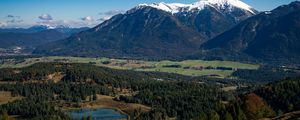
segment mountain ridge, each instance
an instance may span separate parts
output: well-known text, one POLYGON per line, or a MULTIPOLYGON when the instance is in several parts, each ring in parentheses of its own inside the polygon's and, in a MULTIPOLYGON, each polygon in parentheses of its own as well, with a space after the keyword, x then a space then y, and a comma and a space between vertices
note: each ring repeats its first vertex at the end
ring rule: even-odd
POLYGON ((205 7, 209 6, 214 7, 221 10, 222 9, 224 10, 233 8, 234 7, 240 8, 252 13, 253 14, 254 14, 258 11, 255 10, 250 6, 243 2, 239 0, 199 0, 199 1, 192 4, 173 3, 167 3, 163 2, 150 4, 141 4, 137 6, 138 8, 141 7, 147 6, 155 8, 172 13, 172 14, 177 13, 192 11, 200 11, 204 9, 205 7))
MULTIPOLYGON (((5 51, 9 51, 19 47, 22 51, 20 53, 26 52, 25 53, 27 54, 33 51, 37 46, 64 39, 68 37, 72 34, 87 30, 87 28, 76 28, 62 27, 50 28, 46 26, 36 25, 38 26, 33 26, 29 28, 10 28, 0 29, 0 49, 4 49, 5 51)), ((8 52, 3 52, 6 53, 8 52)))
POLYGON ((123 14, 119 14, 91 29, 72 36, 64 40, 38 47, 34 53, 38 54, 55 55, 95 56, 112 57, 156 58, 162 58, 166 59, 171 58, 182 58, 198 49, 200 45, 215 36, 227 30, 246 18, 251 17, 253 14, 242 9, 235 8, 230 11, 225 12, 210 6, 198 12, 194 12, 192 11, 187 13, 175 14, 148 6, 144 6, 142 7, 138 6, 129 10, 123 14))
POLYGON ((32 26, 28 28, 0 28, 0 33, 10 33, 8 32, 17 33, 30 33, 39 32, 47 30, 56 30, 60 32, 70 34, 82 31, 89 29, 88 27, 73 28, 71 27, 61 25, 57 26, 41 25, 36 25, 32 26))
POLYGON ((264 59, 286 59, 295 58, 299 55, 300 43, 299 38, 300 38, 298 29, 300 28, 300 1, 294 2, 288 5, 281 6, 271 11, 261 13, 242 22, 232 29, 203 44, 201 47, 205 49, 219 49, 228 51, 239 52, 244 53, 257 58, 264 59))

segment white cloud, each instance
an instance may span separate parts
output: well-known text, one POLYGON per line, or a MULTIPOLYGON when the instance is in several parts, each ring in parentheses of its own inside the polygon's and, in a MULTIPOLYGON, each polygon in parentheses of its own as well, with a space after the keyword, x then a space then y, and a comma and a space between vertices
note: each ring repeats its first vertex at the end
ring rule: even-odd
POLYGON ((89 23, 94 21, 94 19, 90 16, 85 17, 81 18, 82 21, 87 22, 89 23))
POLYGON ((87 17, 81 18, 81 20, 80 21, 66 20, 59 20, 53 19, 51 15, 47 14, 44 14, 37 17, 41 20, 35 23, 39 25, 44 25, 54 28, 58 26, 76 27, 85 27, 90 25, 93 20, 93 18, 91 17, 87 17))
POLYGON ((24 22, 24 20, 19 16, 15 16, 17 15, 8 14, 10 15, 5 16, 4 21, 0 21, 0 27, 14 27, 19 26, 22 24, 19 24, 24 22))
POLYGON ((15 16, 11 15, 7 15, 8 18, 13 18, 15 16))
POLYGON ((117 9, 113 10, 112 10, 104 12, 99 13, 99 15, 112 16, 118 14, 120 14, 126 11, 118 9, 117 9))
POLYGON ((81 21, 77 20, 79 21, 69 20, 53 20, 49 21, 40 21, 35 24, 41 25, 45 25, 51 27, 63 26, 74 27, 92 27, 96 25, 97 24, 95 24, 92 22, 87 22, 80 20, 81 21))
POLYGON ((96 21, 101 21, 102 22, 110 19, 112 16, 105 16, 101 18, 96 21))
POLYGON ((3 28, 1 27, 6 27, 7 25, 7 23, 5 22, 1 22, 0 20, 0 27, 3 28))
POLYGON ((5 16, 8 18, 13 18, 20 19, 20 16, 17 16, 9 14, 10 15, 5 16))
POLYGON ((49 21, 49 20, 53 20, 52 16, 48 14, 43 14, 38 17, 38 18, 42 20, 49 21))
POLYGON ((124 13, 125 11, 126 10, 114 9, 116 10, 111 10, 104 12, 100 12, 99 15, 102 16, 98 19, 96 20, 102 22, 108 20, 115 15, 124 13))
POLYGON ((116 9, 115 10, 111 10, 104 12, 99 13, 99 15, 102 17, 98 19, 96 20, 102 22, 108 20, 113 16, 119 14, 121 14, 125 12, 124 10, 116 9))
POLYGON ((96 25, 94 21, 95 21, 93 17, 89 16, 87 16, 79 19, 82 21, 80 21, 81 23, 76 22, 78 23, 76 24, 82 24, 80 25, 85 24, 85 26, 87 26, 92 27, 96 25))
POLYGON ((12 20, 8 20, 5 22, 13 24, 16 23, 20 23, 24 21, 25 20, 18 19, 20 20, 16 19, 10 19, 12 20))
POLYGON ((43 14, 39 16, 36 17, 40 19, 37 21, 25 21, 19 16, 17 16, 9 14, 10 15, 5 16, 5 17, 4 21, 0 21, 0 27, 8 28, 21 27, 30 27, 36 25, 44 25, 55 28, 55 27, 59 26, 76 27, 93 27, 100 23, 98 22, 100 21, 96 21, 93 17, 89 16, 83 17, 76 20, 67 20, 55 19, 49 14, 43 14))

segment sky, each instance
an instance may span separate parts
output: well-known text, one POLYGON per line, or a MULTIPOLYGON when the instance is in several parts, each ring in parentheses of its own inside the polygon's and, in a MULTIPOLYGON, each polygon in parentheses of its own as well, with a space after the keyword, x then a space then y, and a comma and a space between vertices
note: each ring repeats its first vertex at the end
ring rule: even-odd
MULTIPOLYGON (((164 2, 169 3, 187 3, 187 4, 196 2, 198 0, 0 0, 0 27, 6 28, 13 27, 29 27, 35 25, 47 24, 55 26, 58 25, 68 25, 71 27, 80 27, 87 26, 91 27, 96 25, 116 14, 125 12, 127 10, 134 7, 139 4, 146 3, 164 2)), ((255 9, 261 11, 268 11, 273 9, 281 5, 288 4, 294 0, 240 0, 252 6, 255 9)))

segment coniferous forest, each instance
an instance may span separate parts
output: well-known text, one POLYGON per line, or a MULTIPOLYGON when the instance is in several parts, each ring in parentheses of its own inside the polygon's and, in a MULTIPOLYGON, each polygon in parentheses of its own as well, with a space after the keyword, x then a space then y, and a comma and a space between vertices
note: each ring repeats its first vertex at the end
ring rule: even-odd
POLYGON ((253 0, 182 0, 178 3, 166 3, 174 0, 41 0, 0 0, 0 120, 130 120, 300 120, 300 0, 253 0))
POLYGON ((131 119, 138 119, 142 120, 149 119, 169 119, 173 118, 185 120, 192 119, 223 120, 239 119, 237 120, 268 118, 279 116, 289 112, 300 110, 299 96, 300 78, 290 78, 277 82, 273 82, 266 85, 255 86, 256 89, 249 89, 245 88, 234 91, 225 91, 220 89, 226 85, 241 84, 255 85, 254 84, 246 80, 238 83, 228 82, 221 83, 214 79, 201 77, 192 77, 166 73, 138 72, 127 70, 116 70, 107 68, 99 67, 89 64, 55 63, 39 63, 28 67, 22 68, 10 68, 0 69, 0 76, 1 82, 0 87, 0 91, 7 91, 11 92, 12 96, 21 96, 25 98, 8 103, 0 106, 2 113, 1 117, 3 118, 7 115, 17 115, 22 118, 29 119, 70 119, 59 106, 55 102, 62 101, 78 104, 87 100, 85 99, 90 97, 89 102, 97 99, 92 96, 101 95, 114 96, 114 100, 129 103, 136 103, 151 107, 151 110, 147 112, 137 109, 130 113, 127 113, 131 119), (131 89, 136 94, 130 95, 120 95, 117 89, 131 89), (59 73, 63 75, 60 80, 56 81, 49 79, 48 76, 54 73, 59 73), (211 80, 215 82, 207 82, 211 80))

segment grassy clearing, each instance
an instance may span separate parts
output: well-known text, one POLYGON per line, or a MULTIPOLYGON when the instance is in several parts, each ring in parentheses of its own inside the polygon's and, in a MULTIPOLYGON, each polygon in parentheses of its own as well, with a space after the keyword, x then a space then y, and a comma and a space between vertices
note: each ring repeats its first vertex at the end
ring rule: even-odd
POLYGON ((18 96, 15 97, 11 95, 11 92, 4 91, 0 91, 0 105, 6 104, 10 102, 12 102, 16 100, 20 100, 24 98, 20 96, 18 96))
POLYGON ((223 87, 222 90, 226 92, 233 91, 234 91, 239 87, 235 86, 230 86, 226 87, 223 87))
POLYGON ((240 69, 258 69, 259 65, 241 63, 237 62, 227 61, 212 61, 196 60, 174 61, 154 61, 132 60, 117 59, 101 58, 94 58, 72 57, 63 57, 53 56, 51 57, 29 58, 22 62, 16 63, 12 61, 6 60, 8 61, 0 63, 0 68, 16 68, 28 66, 40 62, 57 62, 80 63, 90 63, 98 66, 102 66, 111 68, 116 69, 130 70, 143 71, 151 71, 162 72, 175 73, 184 75, 195 76, 211 76, 223 78, 225 77, 229 77, 235 70, 240 69), (217 67, 229 68, 231 69, 217 69, 217 67))
POLYGON ((162 72, 175 73, 184 75, 193 76, 206 76, 213 75, 211 76, 215 75, 221 77, 226 77, 231 75, 234 71, 230 70, 200 70, 202 71, 198 70, 185 69, 177 68, 165 68, 157 67, 159 68, 147 69, 138 69, 138 71, 149 71, 162 72))

